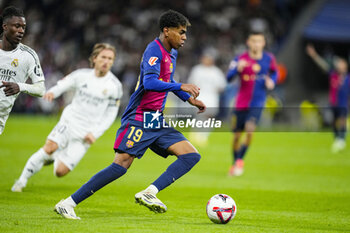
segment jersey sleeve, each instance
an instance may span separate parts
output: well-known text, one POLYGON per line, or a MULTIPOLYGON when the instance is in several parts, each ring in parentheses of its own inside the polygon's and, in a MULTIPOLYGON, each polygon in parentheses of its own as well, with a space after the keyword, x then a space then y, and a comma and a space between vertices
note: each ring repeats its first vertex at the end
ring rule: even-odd
POLYGON ((114 86, 114 90, 111 96, 111 99, 118 100, 120 100, 121 99, 123 95, 123 91, 121 82, 117 79, 117 77, 114 78, 117 80, 113 80, 114 86))
POLYGON ((28 77, 30 77, 33 83, 41 82, 44 81, 44 76, 40 63, 40 61, 37 55, 34 51, 35 50, 30 50, 30 57, 28 60, 28 77))
MULTIPOLYGON (((172 92, 178 97, 185 102, 186 101, 191 97, 190 94, 181 90, 176 90, 172 92)), ((171 79, 171 83, 176 83, 176 82, 172 77, 171 79)), ((181 83, 179 83, 180 85, 180 89, 181 87, 181 83)))
POLYGON ((116 99, 120 100, 122 98, 123 94, 122 84, 120 83, 119 82, 118 89, 117 98, 116 99))
POLYGON ((53 93, 55 98, 56 98, 66 91, 75 89, 76 88, 77 80, 79 74, 79 70, 77 70, 64 77, 64 78, 58 81, 56 85, 49 89, 48 92, 52 92, 53 93))
POLYGON ((148 47, 145 51, 142 60, 142 66, 144 73, 144 75, 151 74, 157 74, 159 77, 160 73, 161 67, 162 54, 160 49, 158 48, 160 47, 152 46, 150 47, 148 47))
POLYGON ((271 60, 270 62, 269 73, 270 78, 274 81, 275 85, 277 83, 278 75, 278 68, 276 60, 274 56, 275 55, 270 54, 271 60))
POLYGON ((157 75, 155 74, 148 74, 144 76, 143 84, 145 89, 145 90, 150 91, 162 92, 169 91, 176 91, 180 90, 181 86, 181 83, 173 83, 171 82, 169 83, 159 80, 157 75))
POLYGON ((154 46, 148 46, 144 53, 142 62, 143 74, 143 83, 145 90, 150 91, 162 92, 180 90, 181 84, 173 83, 169 83, 162 81, 158 79, 160 74, 161 68, 162 53, 158 45, 154 46))
POLYGON ((236 57, 230 62, 228 70, 226 77, 229 83, 238 73, 237 67, 239 59, 239 58, 238 56, 236 57))

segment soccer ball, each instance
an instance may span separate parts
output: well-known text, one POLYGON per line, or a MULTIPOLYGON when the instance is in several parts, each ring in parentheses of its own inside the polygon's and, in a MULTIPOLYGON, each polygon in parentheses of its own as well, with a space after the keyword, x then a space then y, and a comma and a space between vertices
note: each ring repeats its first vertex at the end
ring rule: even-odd
POLYGON ((207 204, 206 209, 207 215, 212 222, 219 224, 224 224, 228 223, 231 219, 233 219, 236 214, 237 210, 237 207, 235 201, 229 196, 225 194, 217 194, 212 197, 209 200, 207 204))

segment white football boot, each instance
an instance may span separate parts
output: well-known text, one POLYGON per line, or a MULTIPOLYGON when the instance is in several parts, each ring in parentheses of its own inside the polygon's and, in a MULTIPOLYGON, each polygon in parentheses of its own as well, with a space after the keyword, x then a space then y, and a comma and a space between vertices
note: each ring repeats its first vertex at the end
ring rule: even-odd
POLYGON ((63 217, 67 219, 80 220, 80 217, 76 216, 75 211, 74 213, 74 208, 68 205, 64 204, 64 199, 55 205, 55 211, 63 217))
POLYGON ((334 142, 331 149, 332 153, 335 154, 340 152, 346 148, 346 143, 344 139, 336 138, 334 141, 334 142))
POLYGON ((14 184, 11 189, 12 192, 22 192, 24 187, 26 186, 21 182, 18 180, 14 183, 14 184))
POLYGON ((135 193, 135 197, 136 203, 138 203, 148 208, 152 211, 156 213, 163 213, 167 211, 167 208, 165 204, 164 204, 153 194, 144 190, 136 194, 135 193))

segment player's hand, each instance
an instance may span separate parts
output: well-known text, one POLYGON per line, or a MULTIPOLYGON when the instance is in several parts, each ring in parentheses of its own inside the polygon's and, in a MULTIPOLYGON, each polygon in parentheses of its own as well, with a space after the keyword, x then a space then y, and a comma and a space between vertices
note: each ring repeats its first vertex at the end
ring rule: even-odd
POLYGON ((1 84, 0 88, 4 88, 3 90, 6 96, 9 96, 14 95, 20 92, 20 89, 17 83, 11 82, 2 81, 2 86, 1 84))
POLYGON ((273 90, 275 86, 275 84, 273 80, 268 76, 265 76, 265 85, 268 90, 273 90))
POLYGON ((310 57, 314 57, 317 56, 317 53, 313 45, 312 44, 308 44, 306 47, 306 52, 310 57))
POLYGON ((242 72, 244 68, 248 65, 248 62, 246 60, 242 59, 238 61, 237 66, 237 70, 238 72, 242 72))
POLYGON ((197 86, 193 84, 182 84, 181 86, 181 90, 186 92, 193 96, 193 98, 197 98, 200 93, 200 88, 197 86))
POLYGON ((48 92, 44 94, 43 99, 47 100, 48 102, 52 102, 54 98, 54 94, 52 92, 48 92))
POLYGON ((195 106, 200 110, 196 113, 201 113, 205 111, 206 109, 206 105, 201 101, 192 97, 191 96, 188 100, 188 101, 191 105, 195 106))
POLYGON ((91 145, 92 144, 96 141, 96 139, 93 135, 92 133, 88 133, 84 138, 84 141, 91 145))

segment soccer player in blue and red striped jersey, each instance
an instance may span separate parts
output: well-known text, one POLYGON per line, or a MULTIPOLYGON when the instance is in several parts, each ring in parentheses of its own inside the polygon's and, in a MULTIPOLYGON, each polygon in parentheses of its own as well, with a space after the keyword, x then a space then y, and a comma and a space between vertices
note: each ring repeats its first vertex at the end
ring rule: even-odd
POLYGON ((337 153, 345 149, 346 145, 346 125, 348 110, 349 99, 350 93, 350 75, 348 72, 348 65, 346 60, 342 58, 338 57, 333 60, 334 69, 318 54, 313 45, 309 44, 306 48, 306 52, 323 71, 329 73, 329 100, 330 106, 332 110, 333 116, 333 120, 334 142, 332 146, 332 152, 337 153))
POLYGON ((187 18, 181 14, 173 10, 169 10, 162 14, 159 20, 160 36, 149 44, 144 52, 140 68, 141 71, 135 92, 132 95, 129 104, 122 117, 122 124, 117 133, 114 146, 115 154, 115 158, 112 164, 98 173, 72 195, 66 199, 61 201, 55 206, 55 210, 64 217, 70 219, 79 219, 74 212, 74 207, 101 188, 125 174, 135 158, 141 158, 148 148, 164 158, 171 154, 177 156, 177 160, 170 165, 163 174, 146 189, 140 192, 135 195, 136 202, 147 207, 154 212, 161 213, 165 212, 167 208, 156 196, 157 193, 165 188, 189 171, 200 159, 200 155, 196 149, 192 145, 180 132, 171 127, 149 128, 144 126, 145 120, 145 114, 152 112, 152 121, 156 119, 162 118, 162 114, 169 90, 174 93, 181 99, 188 102, 199 109, 199 112, 204 112, 206 107, 201 101, 196 99, 199 94, 199 88, 192 84, 188 84, 176 83, 173 78, 176 65, 177 49, 183 46, 186 40, 186 36, 187 28, 190 24, 187 18))
POLYGON ((265 103, 267 91, 273 89, 277 80, 277 66, 275 58, 273 54, 264 51, 264 49, 266 42, 264 34, 259 32, 250 32, 247 39, 246 43, 248 47, 248 51, 238 56, 231 61, 227 75, 228 81, 231 81, 235 76, 239 76, 240 80, 240 87, 236 101, 234 112, 235 121, 233 131, 234 131, 233 148, 233 164, 230 168, 229 173, 230 177, 234 175, 238 176, 242 175, 244 163, 243 159, 252 140, 253 133, 261 115, 265 103), (244 130, 246 133, 246 139, 241 143, 241 137, 244 130))

